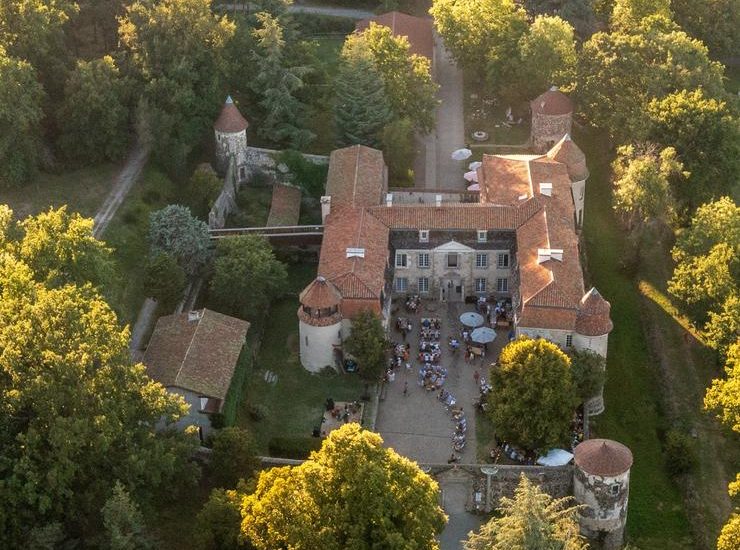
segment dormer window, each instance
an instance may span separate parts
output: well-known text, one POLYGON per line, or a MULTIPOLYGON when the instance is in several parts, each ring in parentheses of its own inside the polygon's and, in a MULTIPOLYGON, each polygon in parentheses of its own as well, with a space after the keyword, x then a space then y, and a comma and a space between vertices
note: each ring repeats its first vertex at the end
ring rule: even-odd
POLYGON ((419 230, 419 242, 424 243, 425 243, 429 242, 429 230, 419 230))
POLYGON ((487 232, 484 230, 478 230, 477 233, 477 242, 482 243, 486 242, 487 240, 487 232))

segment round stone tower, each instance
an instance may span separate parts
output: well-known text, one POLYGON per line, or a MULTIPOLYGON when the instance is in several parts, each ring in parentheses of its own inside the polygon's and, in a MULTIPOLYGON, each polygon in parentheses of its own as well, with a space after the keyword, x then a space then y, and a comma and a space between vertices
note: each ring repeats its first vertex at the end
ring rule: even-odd
POLYGON ((568 97, 554 86, 530 102, 532 115, 531 136, 532 144, 536 152, 543 153, 553 146, 565 135, 571 133, 573 104, 568 97))
POLYGON ((581 533, 590 539, 592 548, 604 550, 615 550, 621 548, 627 516, 628 504, 630 469, 634 460, 631 451, 624 445, 615 441, 604 439, 591 439, 581 443, 574 449, 574 496, 578 504, 583 506, 579 512, 579 521, 581 533))
POLYGON ((227 171, 231 156, 235 159, 237 174, 237 180, 241 182, 247 179, 247 139, 246 132, 248 123, 236 106, 232 98, 228 96, 218 118, 214 124, 214 129, 216 144, 217 168, 222 174, 227 171))
MULTIPOLYGON (((600 355, 606 359, 607 355, 608 341, 609 334, 614 327, 610 316, 610 303, 603 298, 595 288, 591 288, 582 298, 577 309, 575 325, 575 332, 573 338, 573 346, 578 350, 589 350, 600 355)), ((590 417, 600 414, 604 411, 603 386, 598 393, 584 403, 584 409, 590 417)))
POLYGON ((576 226, 581 227, 583 223, 583 212, 585 200, 585 191, 586 181, 589 175, 585 155, 581 150, 572 140, 569 134, 566 133, 547 153, 547 157, 551 159, 566 165, 569 177, 571 181, 571 186, 574 203, 576 220, 576 226))
POLYGON ((300 357, 302 366, 312 372, 317 372, 327 366, 335 366, 334 351, 341 343, 341 329, 342 315, 340 310, 341 300, 341 294, 337 287, 323 277, 319 276, 306 287, 299 296, 300 306, 298 311, 300 343, 300 357))

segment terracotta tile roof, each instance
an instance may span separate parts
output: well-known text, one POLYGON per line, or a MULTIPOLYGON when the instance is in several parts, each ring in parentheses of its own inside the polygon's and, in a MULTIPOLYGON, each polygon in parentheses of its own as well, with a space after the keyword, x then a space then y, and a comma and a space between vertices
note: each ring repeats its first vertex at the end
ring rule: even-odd
POLYGON ((569 134, 566 135, 548 151, 546 156, 552 160, 565 164, 569 175, 572 181, 581 181, 586 179, 589 175, 585 155, 577 145, 572 140, 569 134))
POLYGON ((572 308, 544 307, 527 305, 523 310, 518 320, 518 326, 525 328, 540 329, 557 329, 569 331, 574 330, 576 319, 576 311, 572 308))
POLYGON ((219 116, 214 125, 214 129, 220 132, 227 133, 236 133, 246 130, 248 126, 248 122, 242 115, 234 103, 232 97, 228 96, 219 116))
POLYGON ((312 326, 319 327, 330 326, 342 321, 343 316, 340 311, 328 316, 320 316, 310 315, 304 311, 302 307, 299 307, 297 313, 299 320, 312 326))
POLYGON ((267 222, 267 227, 284 226, 293 226, 298 224, 300 214, 301 200, 301 191, 299 188, 280 184, 274 184, 273 189, 272 198, 270 210, 267 222))
POLYGON ((334 306, 338 306, 341 302, 342 297, 340 291, 332 282, 328 281, 323 277, 319 276, 313 281, 300 293, 299 300, 301 304, 313 308, 329 308, 334 306))
POLYGON ((411 53, 426 57, 431 61, 433 57, 434 44, 433 37, 433 27, 432 20, 428 18, 416 17, 397 11, 393 11, 371 18, 362 20, 357 23, 356 28, 358 32, 362 32, 369 27, 371 22, 384 26, 389 27, 395 36, 402 36, 406 37, 409 43, 411 53))
POLYGON ((335 206, 332 197, 332 208, 324 223, 324 233, 319 262, 318 274, 335 284, 344 298, 379 298, 385 286, 385 272, 388 260, 389 248, 389 229, 366 209, 335 206), (348 249, 355 249, 362 254, 349 257, 348 249))
POLYGON ((553 87, 530 102, 531 109, 533 113, 549 115, 559 115, 573 113, 573 104, 569 97, 553 86, 553 87))
POLYGON ((610 318, 610 303, 603 298, 595 288, 591 288, 583 297, 579 304, 578 313, 576 320, 576 331, 581 334, 588 336, 599 336, 610 333, 613 328, 613 323, 610 318))
POLYGON ((440 207, 433 205, 395 205, 390 207, 380 206, 369 209, 373 216, 392 229, 468 229, 472 230, 481 229, 515 229, 519 218, 517 209, 512 207, 481 204, 461 203, 445 203, 440 207))
POLYGON ((481 166, 478 170, 478 177, 480 184, 480 199, 482 203, 506 205, 517 205, 527 198, 519 199, 524 196, 533 197, 533 192, 530 183, 527 161, 536 158, 536 155, 488 155, 484 154, 481 166))
POLYGON ((387 181, 386 168, 381 151, 360 145, 356 145, 332 151, 330 159, 326 188, 326 195, 331 196, 332 204, 332 210, 337 206, 346 205, 358 207, 378 205, 382 201, 387 190, 387 181))
POLYGON ((167 387, 175 387, 185 389, 209 397, 224 400, 227 394, 236 365, 250 324, 245 321, 209 310, 204 309, 197 312, 183 313, 159 317, 143 359, 150 376, 167 387))
POLYGON ((576 446, 574 450, 574 460, 577 467, 589 474, 604 477, 614 477, 624 473, 633 465, 633 456, 629 448, 618 442, 605 439, 589 439, 576 446))

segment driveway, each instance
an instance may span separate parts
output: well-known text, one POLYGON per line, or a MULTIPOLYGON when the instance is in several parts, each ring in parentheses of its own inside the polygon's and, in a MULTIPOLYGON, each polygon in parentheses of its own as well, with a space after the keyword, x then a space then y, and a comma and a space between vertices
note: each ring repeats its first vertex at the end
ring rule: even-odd
MULTIPOLYGON (((439 85, 438 97, 441 102, 437 109, 436 124, 436 163, 434 183, 434 189, 462 189, 464 181, 461 177, 467 166, 467 162, 452 161, 450 153, 466 145, 464 130, 464 108, 463 75, 444 45, 441 37, 435 35, 436 73, 436 78, 439 85)), ((427 187, 432 188, 432 181, 428 180, 427 187)))

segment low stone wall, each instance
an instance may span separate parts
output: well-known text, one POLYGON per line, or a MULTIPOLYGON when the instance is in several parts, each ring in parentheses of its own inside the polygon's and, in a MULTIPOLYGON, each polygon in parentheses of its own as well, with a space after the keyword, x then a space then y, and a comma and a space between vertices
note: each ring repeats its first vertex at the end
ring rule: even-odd
MULTIPOLYGON (((267 172, 276 175, 280 174, 277 164, 274 157, 282 151, 253 147, 247 147, 246 160, 248 171, 248 179, 257 171, 267 172)), ((316 164, 328 164, 329 160, 329 156, 306 154, 302 154, 305 159, 316 164)))
POLYGON ((460 190, 432 190, 409 188, 390 188, 388 192, 392 195, 393 204, 434 204, 437 199, 437 195, 441 195, 442 203, 475 203, 479 202, 479 192, 460 190))

